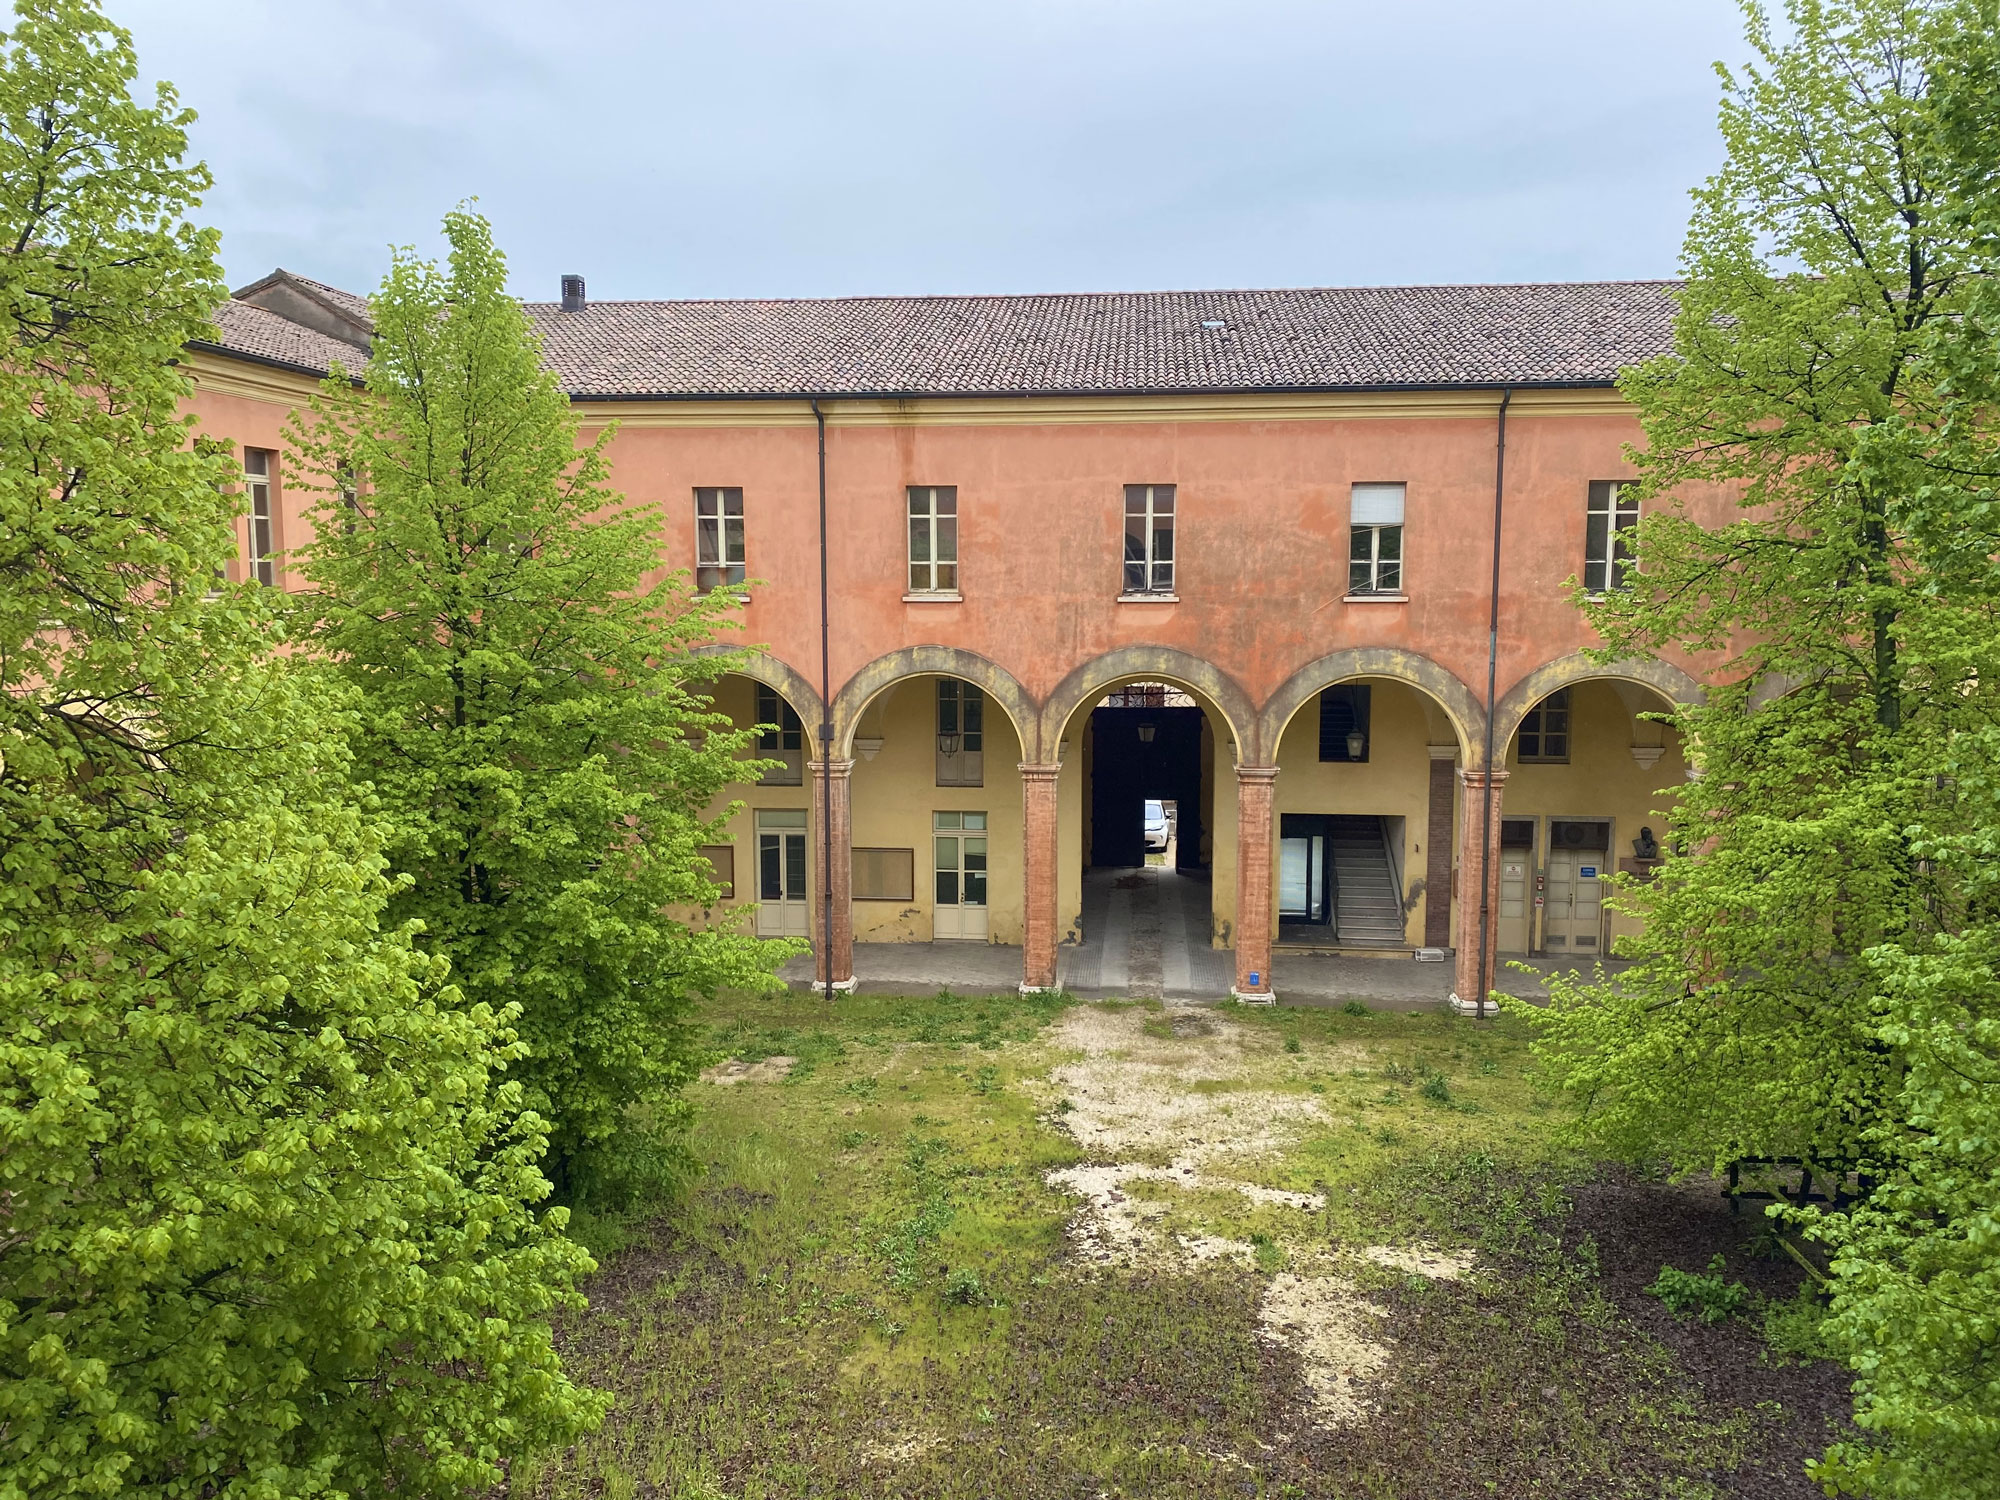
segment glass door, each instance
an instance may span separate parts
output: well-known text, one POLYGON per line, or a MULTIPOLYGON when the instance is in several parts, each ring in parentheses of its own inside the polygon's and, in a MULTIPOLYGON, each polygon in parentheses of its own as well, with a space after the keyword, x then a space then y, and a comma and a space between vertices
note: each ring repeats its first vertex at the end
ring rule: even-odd
POLYGON ((808 937, 807 874, 806 832, 808 815, 804 809, 770 809, 757 811, 759 904, 757 922, 758 935, 766 937, 808 937))
POLYGON ((984 812, 935 812, 934 817, 934 939, 986 941, 988 937, 987 896, 987 816, 984 812))

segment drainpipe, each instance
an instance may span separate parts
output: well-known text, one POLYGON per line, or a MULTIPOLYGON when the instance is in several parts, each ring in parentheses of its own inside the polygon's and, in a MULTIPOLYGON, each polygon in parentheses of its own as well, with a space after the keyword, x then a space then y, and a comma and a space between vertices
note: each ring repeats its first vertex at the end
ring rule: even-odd
POLYGON ((1483 1019, 1488 1013, 1488 987, 1485 982, 1492 930, 1490 871, 1492 844, 1493 798, 1491 782, 1494 767, 1498 629, 1500 605, 1502 524, 1504 500, 1505 450, 1508 411, 1513 394, 1511 386, 1504 391, 1498 411, 1489 624, 1489 654, 1485 714, 1484 772, 1488 784, 1483 789, 1484 812, 1479 866, 1480 894, 1478 969, 1482 981, 1473 1016, 1483 1019))
POLYGON ((825 1001, 831 1007, 834 997, 832 926, 834 903, 831 877, 833 865, 831 791, 832 734, 830 675, 830 625, 827 508, 826 419, 817 396, 809 400, 817 430, 818 506, 820 570, 820 609, 822 718, 817 728, 821 763, 822 837, 822 911, 820 967, 825 1001))

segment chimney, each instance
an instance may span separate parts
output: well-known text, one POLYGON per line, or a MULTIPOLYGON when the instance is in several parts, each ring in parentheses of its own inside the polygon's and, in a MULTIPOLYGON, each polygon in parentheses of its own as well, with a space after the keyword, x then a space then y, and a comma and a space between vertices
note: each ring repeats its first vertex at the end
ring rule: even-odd
POLYGON ((585 308, 586 302, 584 277, 579 274, 566 274, 561 279, 561 307, 564 312, 580 312, 585 308))

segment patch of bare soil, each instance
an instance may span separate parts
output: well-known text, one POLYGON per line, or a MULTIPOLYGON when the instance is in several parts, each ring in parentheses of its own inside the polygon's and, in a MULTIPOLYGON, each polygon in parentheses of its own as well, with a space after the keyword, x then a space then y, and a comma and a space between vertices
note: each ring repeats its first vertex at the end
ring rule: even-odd
MULTIPOLYGON (((1095 1159, 1047 1174, 1047 1181, 1083 1200, 1067 1231, 1074 1251, 1083 1261, 1119 1269, 1192 1272, 1219 1262, 1255 1268, 1256 1245, 1214 1234, 1163 1233, 1170 1202, 1158 1196, 1134 1197, 1128 1186, 1140 1180, 1178 1190, 1231 1189, 1257 1205, 1289 1207, 1310 1215, 1326 1208, 1323 1196, 1273 1188, 1252 1179, 1256 1166, 1329 1118, 1314 1097, 1256 1087, 1254 1073, 1281 1058, 1275 1038, 1207 1016, 1183 1028, 1184 1012, 1171 1014, 1166 1036, 1148 1011, 1080 1007, 1063 1023, 1055 1042, 1082 1054, 1050 1075, 1069 1107, 1054 1118, 1095 1159)), ((1302 1271, 1276 1275, 1264 1288, 1257 1318, 1261 1339, 1296 1356, 1309 1397, 1308 1420, 1321 1427, 1350 1426, 1373 1410, 1369 1391, 1394 1355, 1383 1312, 1356 1284, 1352 1259, 1317 1251, 1301 1259, 1302 1271)), ((1470 1256, 1442 1254, 1424 1246, 1369 1246, 1357 1253, 1373 1265, 1433 1279, 1457 1279, 1470 1267, 1470 1256)))
POLYGON ((1822 1493, 1803 1473, 1802 1464, 1851 1431, 1851 1373, 1832 1361, 1778 1364, 1754 1325, 1741 1319, 1713 1325, 1677 1316, 1645 1291, 1663 1265, 1705 1272, 1713 1255, 1723 1255, 1725 1279, 1742 1282, 1760 1296, 1782 1301, 1797 1295, 1805 1273, 1788 1258, 1753 1253, 1765 1221, 1760 1203, 1745 1204, 1740 1216, 1731 1215, 1714 1182, 1703 1180, 1674 1185, 1641 1181, 1623 1171, 1611 1171, 1575 1191, 1565 1242, 1580 1244, 1587 1235, 1596 1244, 1603 1293, 1635 1327, 1664 1347, 1709 1400, 1745 1409, 1766 1407, 1778 1413, 1732 1477, 1735 1494, 1811 1500, 1822 1493))
POLYGON ((790 1056, 771 1056, 754 1063, 747 1063, 737 1059, 729 1059, 704 1070, 699 1076, 700 1081, 720 1086, 725 1086, 743 1083, 766 1083, 782 1081, 797 1063, 797 1058, 790 1056))

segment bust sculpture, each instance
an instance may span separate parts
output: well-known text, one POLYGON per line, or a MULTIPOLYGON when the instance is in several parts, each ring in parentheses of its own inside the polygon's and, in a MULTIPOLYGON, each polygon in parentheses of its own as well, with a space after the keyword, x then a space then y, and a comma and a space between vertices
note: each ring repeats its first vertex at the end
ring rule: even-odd
POLYGON ((1642 826, 1638 836, 1633 842, 1635 857, 1641 861, 1657 861, 1662 857, 1660 847, 1651 828, 1642 826))

